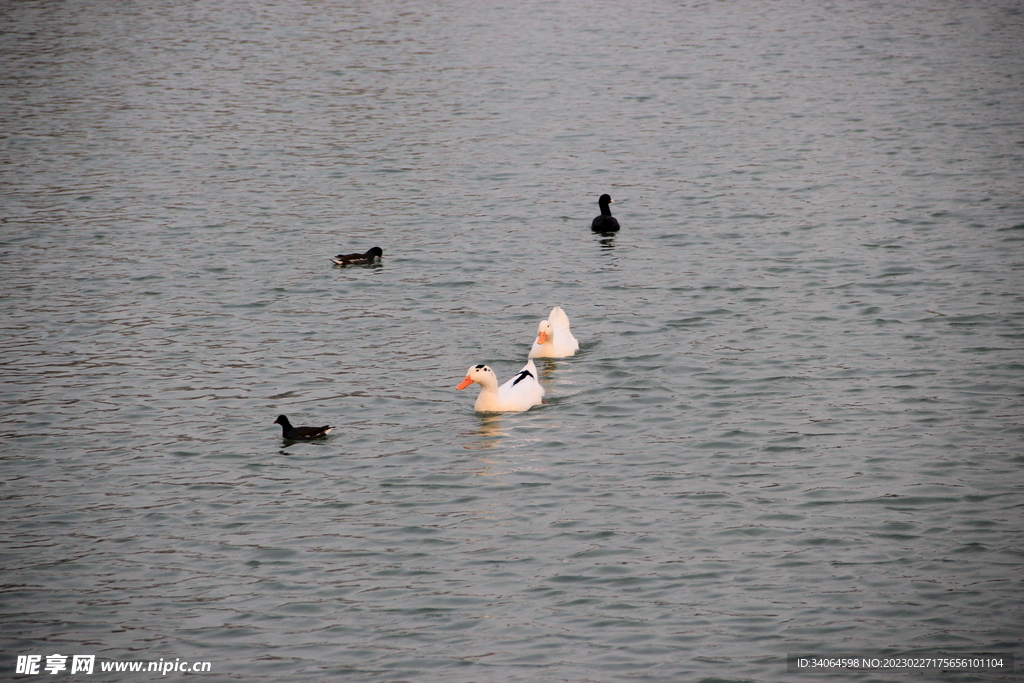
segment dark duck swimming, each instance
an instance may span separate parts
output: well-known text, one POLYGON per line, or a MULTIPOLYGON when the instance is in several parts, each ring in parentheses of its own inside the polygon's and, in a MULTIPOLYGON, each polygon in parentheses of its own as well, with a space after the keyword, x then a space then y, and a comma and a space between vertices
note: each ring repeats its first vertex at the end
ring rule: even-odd
POLYGON ((605 233, 618 231, 620 226, 616 218, 611 215, 609 204, 615 201, 607 194, 602 194, 598 201, 601 214, 593 219, 591 227, 593 231, 605 233))
POLYGON ((373 247, 366 252, 361 254, 357 253, 351 254, 339 254, 332 259, 333 263, 343 266, 352 265, 362 265, 371 264, 382 258, 383 254, 381 247, 373 247))
POLYGON ((288 418, 284 415, 279 415, 274 423, 281 425, 284 439, 296 441, 303 440, 307 440, 324 437, 334 428, 327 425, 320 427, 309 427, 305 426, 297 427, 293 427, 288 418))

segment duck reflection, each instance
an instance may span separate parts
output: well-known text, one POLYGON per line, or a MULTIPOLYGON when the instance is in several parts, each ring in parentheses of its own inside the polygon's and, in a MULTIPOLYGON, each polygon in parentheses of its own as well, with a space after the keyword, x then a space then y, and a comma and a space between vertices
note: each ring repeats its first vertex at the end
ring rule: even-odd
POLYGON ((615 248, 615 233, 595 233, 601 238, 597 241, 602 250, 611 250, 615 248))
POLYGON ((537 365, 538 374, 538 378, 546 387, 551 381, 554 373, 557 368, 557 360, 550 358, 541 358, 534 358, 537 365))
POLYGON ((463 447, 469 450, 484 450, 496 447, 507 434, 507 430, 503 428, 502 414, 478 414, 479 426, 474 430, 463 434, 476 439, 463 447))

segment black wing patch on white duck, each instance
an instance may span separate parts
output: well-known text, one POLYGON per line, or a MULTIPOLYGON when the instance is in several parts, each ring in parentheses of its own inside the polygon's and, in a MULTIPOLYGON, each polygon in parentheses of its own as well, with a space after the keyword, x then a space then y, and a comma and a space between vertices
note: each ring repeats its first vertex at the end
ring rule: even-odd
POLYGON ((520 372, 512 383, 512 386, 514 386, 527 377, 533 377, 533 374, 528 370, 525 369, 520 372))

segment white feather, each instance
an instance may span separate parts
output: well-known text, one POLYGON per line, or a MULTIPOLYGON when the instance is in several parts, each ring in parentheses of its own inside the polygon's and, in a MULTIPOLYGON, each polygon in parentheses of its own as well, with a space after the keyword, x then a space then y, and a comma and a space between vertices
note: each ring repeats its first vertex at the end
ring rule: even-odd
POLYGON ((579 348, 579 344, 570 330, 569 318, 559 306, 555 306, 547 318, 539 323, 537 336, 529 353, 529 358, 556 358, 573 356, 579 348))
POLYGON ((535 405, 541 404, 545 391, 538 380, 536 367, 531 358, 517 375, 499 387, 496 374, 486 365, 470 366, 463 381, 457 388, 462 389, 473 383, 480 384, 480 392, 474 407, 477 412, 501 412, 524 411, 535 405))

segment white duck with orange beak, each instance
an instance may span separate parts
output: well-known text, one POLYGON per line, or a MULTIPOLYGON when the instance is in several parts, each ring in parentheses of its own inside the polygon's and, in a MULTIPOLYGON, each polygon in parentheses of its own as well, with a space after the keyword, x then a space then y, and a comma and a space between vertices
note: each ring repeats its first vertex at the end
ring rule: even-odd
POLYGON ((476 412, 501 412, 524 411, 535 405, 541 404, 545 391, 537 379, 537 371, 534 361, 530 360, 515 376, 499 387, 496 375, 487 365, 481 364, 469 368, 465 377, 457 387, 460 391, 473 383, 480 384, 480 392, 474 407, 476 412))
POLYGON ((528 358, 557 358, 573 356, 579 348, 579 343, 570 331, 570 325, 568 317, 560 306, 555 306, 547 319, 539 322, 537 337, 529 353, 528 358))

